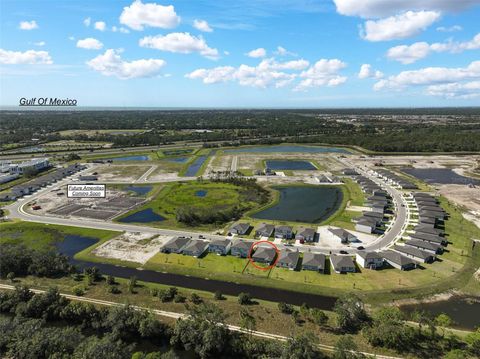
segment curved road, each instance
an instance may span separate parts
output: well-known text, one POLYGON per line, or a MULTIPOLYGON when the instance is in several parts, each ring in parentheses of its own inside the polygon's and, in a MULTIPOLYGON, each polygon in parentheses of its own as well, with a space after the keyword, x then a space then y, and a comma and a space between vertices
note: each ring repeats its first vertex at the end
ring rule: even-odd
MULTIPOLYGON (((220 239, 225 239, 224 235, 207 234, 203 232, 191 232, 183 230, 175 230, 128 224, 116 223, 116 222, 74 218, 66 218, 32 214, 25 211, 24 207, 27 203, 37 199, 48 193, 53 189, 64 185, 72 180, 67 178, 51 186, 42 189, 33 195, 25 197, 5 207, 9 212, 9 217, 26 221, 59 225, 63 225, 117 231, 141 232, 171 236, 190 236, 193 238, 197 238, 201 235, 206 237, 207 240, 220 239)), ((393 199, 396 214, 392 224, 382 236, 365 246, 366 250, 376 251, 384 249, 390 246, 402 233, 406 227, 407 213, 407 206, 401 192, 375 177, 362 170, 358 170, 363 174, 379 184, 389 192, 393 199)), ((310 251, 327 254, 330 252, 338 254, 343 248, 336 249, 306 246, 297 247, 301 252, 310 251)), ((354 248, 349 248, 349 255, 358 251, 354 248)), ((279 249, 286 248, 280 244, 279 249)))

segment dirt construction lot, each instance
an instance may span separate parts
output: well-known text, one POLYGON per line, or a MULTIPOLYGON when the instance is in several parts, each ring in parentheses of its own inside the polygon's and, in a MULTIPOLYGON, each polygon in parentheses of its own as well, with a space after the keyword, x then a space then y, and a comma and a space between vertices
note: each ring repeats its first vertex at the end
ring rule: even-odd
POLYGON ((91 252, 92 254, 101 257, 116 259, 144 264, 152 257, 159 252, 162 245, 172 238, 171 236, 154 235, 151 233, 127 232, 104 243, 91 252))

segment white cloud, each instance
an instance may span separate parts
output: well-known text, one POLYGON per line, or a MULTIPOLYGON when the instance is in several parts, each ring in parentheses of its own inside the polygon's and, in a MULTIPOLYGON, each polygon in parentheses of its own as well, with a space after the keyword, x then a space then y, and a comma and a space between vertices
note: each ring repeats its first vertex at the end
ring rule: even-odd
POLYGON ((427 57, 431 52, 444 52, 459 53, 468 50, 480 49, 480 32, 472 40, 461 42, 448 41, 448 42, 428 44, 427 42, 418 42, 411 45, 401 45, 390 48, 387 52, 387 58, 406 64, 410 64, 415 62, 420 59, 427 57))
POLYGON ((476 97, 480 97, 480 81, 470 81, 472 82, 460 83, 454 83, 435 85, 428 86, 426 90, 427 95, 436 96, 447 98, 462 98, 467 99, 476 97))
POLYGON ((38 41, 40 42, 35 42, 34 45, 37 46, 42 47, 46 45, 46 42, 44 41, 38 41))
POLYGON ((309 68, 309 62, 303 59, 299 60, 283 62, 278 62, 273 58, 263 60, 256 66, 240 65, 239 67, 225 66, 216 67, 211 69, 198 69, 184 76, 188 78, 201 80, 206 84, 211 84, 227 82, 236 82, 240 85, 261 88, 271 87, 280 88, 289 85, 299 78, 302 79, 293 90, 304 90, 310 87, 325 86, 336 86, 346 81, 346 77, 339 76, 338 72, 347 65, 336 59, 329 60, 323 59, 319 61, 309 68))
POLYGON ((213 32, 213 29, 209 26, 208 21, 195 19, 193 23, 193 26, 198 30, 204 32, 213 32))
POLYGON ((76 40, 75 39, 75 37, 73 36, 69 36, 68 39, 72 41, 76 40))
POLYGON ((307 70, 302 72, 299 76, 304 79, 295 87, 295 91, 301 91, 311 87, 332 86, 336 86, 344 83, 347 79, 347 77, 338 75, 340 70, 346 67, 347 64, 337 59, 321 59, 307 70))
POLYGON ((112 26, 111 30, 113 31, 111 32, 117 32, 124 33, 126 34, 131 32, 127 29, 123 27, 112 26))
POLYGON ((161 69, 166 65, 166 61, 159 59, 142 59, 129 62, 121 59, 119 52, 112 49, 107 49, 104 54, 98 56, 87 62, 87 65, 94 70, 97 71, 106 76, 115 76, 121 79, 125 79, 149 77, 153 77, 159 74, 161 69))
POLYGON ((76 46, 79 48, 88 49, 92 49, 97 50, 102 48, 103 47, 103 43, 102 43, 98 40, 94 38, 86 38, 84 39, 78 40, 76 46))
POLYGON ((231 66, 222 66, 209 69, 198 69, 184 76, 191 79, 200 79, 206 84, 212 84, 224 82, 237 82, 239 85, 259 88, 274 87, 279 88, 288 85, 298 77, 298 73, 293 73, 309 67, 309 63, 305 60, 300 60, 284 62, 277 62, 274 58, 262 60, 257 66, 249 66, 243 64, 236 68, 231 66))
POLYGON ((24 30, 33 30, 38 28, 39 27, 35 20, 31 20, 33 21, 21 21, 19 25, 19 29, 24 30))
POLYGON ((102 21, 97 21, 96 23, 95 21, 94 28, 97 30, 101 31, 105 31, 106 29, 106 23, 102 21))
POLYGON ((418 34, 440 18, 441 14, 439 12, 431 11, 421 11, 417 12, 409 11, 402 14, 389 17, 384 19, 376 20, 367 20, 361 30, 361 36, 366 40, 373 42, 407 38, 418 34))
POLYGON ((146 26, 168 29, 177 26, 180 22, 180 18, 175 11, 173 5, 165 6, 159 5, 155 3, 143 3, 139 0, 135 0, 131 5, 124 8, 120 16, 120 23, 138 31, 143 30, 145 25, 146 26))
POLYGON ((23 52, 10 51, 6 50, 0 49, 0 63, 5 64, 52 64, 53 62, 48 52, 46 51, 42 51, 30 50, 23 52))
POLYGON ((382 90, 386 89, 401 90, 411 86, 427 86, 443 84, 454 83, 461 81, 480 80, 480 61, 474 61, 464 68, 431 67, 424 68, 417 70, 400 72, 398 75, 390 76, 388 78, 378 81, 374 86, 374 90, 382 90))
POLYGON ((266 56, 266 50, 263 48, 258 48, 253 50, 252 50, 246 54, 248 57, 255 58, 262 58, 266 56))
POLYGON ((289 51, 283 47, 282 46, 278 46, 276 51, 275 52, 276 55, 283 56, 296 56, 298 55, 294 53, 289 51))
POLYGON ((443 27, 445 26, 437 27, 436 29, 437 31, 442 32, 454 32, 463 30, 462 26, 458 25, 454 25, 450 27, 443 27))
POLYGON ((224 66, 220 67, 216 67, 212 69, 203 69, 205 68, 195 70, 192 72, 184 76, 190 79, 200 79, 206 84, 213 84, 217 83, 230 81, 234 80, 235 76, 236 69, 231 66, 224 66))
POLYGON ((210 48, 201 36, 197 37, 189 34, 190 33, 171 33, 164 36, 160 35, 152 36, 148 36, 140 39, 139 44, 141 46, 176 53, 188 54, 194 52, 198 52, 203 56, 212 59, 217 59, 219 56, 218 50, 214 48, 210 48))
POLYGON ((91 24, 91 19, 89 16, 87 19, 86 17, 83 21, 83 24, 87 27, 89 27, 91 24))
POLYGON ((410 10, 419 11, 424 10, 428 11, 453 12, 462 10, 473 5, 478 5, 478 0, 334 0, 336 7, 338 13, 349 16, 359 16, 365 18, 376 18, 389 16, 410 10))
POLYGON ((377 70, 373 70, 370 64, 362 64, 360 70, 358 74, 358 78, 362 79, 371 78, 379 79, 383 77, 383 73, 377 70))

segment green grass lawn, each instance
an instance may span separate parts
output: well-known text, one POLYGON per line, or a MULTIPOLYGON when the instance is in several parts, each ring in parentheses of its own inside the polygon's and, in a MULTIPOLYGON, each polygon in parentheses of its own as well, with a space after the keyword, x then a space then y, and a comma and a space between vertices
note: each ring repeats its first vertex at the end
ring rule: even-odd
POLYGON ((352 206, 363 206, 363 205, 365 201, 365 195, 360 186, 350 178, 344 178, 344 185, 349 197, 349 204, 352 206))

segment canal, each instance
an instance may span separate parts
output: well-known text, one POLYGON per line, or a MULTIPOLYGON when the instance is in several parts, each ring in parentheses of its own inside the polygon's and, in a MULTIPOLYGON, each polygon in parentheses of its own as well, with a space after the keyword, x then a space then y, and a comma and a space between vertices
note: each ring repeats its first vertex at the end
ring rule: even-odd
POLYGON ((78 261, 73 258, 75 254, 84 249, 89 247, 98 241, 96 238, 73 235, 66 235, 64 240, 56 244, 57 250, 61 253, 69 257, 71 263, 81 270, 87 267, 97 267, 103 275, 110 275, 122 278, 128 278, 135 276, 138 280, 148 282, 212 292, 219 291, 226 295, 237 296, 242 292, 250 293, 256 299, 278 302, 284 302, 296 305, 301 305, 305 303, 311 307, 315 307, 325 310, 330 310, 333 308, 336 298, 332 297, 297 292, 279 289, 222 281, 154 271, 150 270, 144 270, 108 264, 83 261, 78 261))

